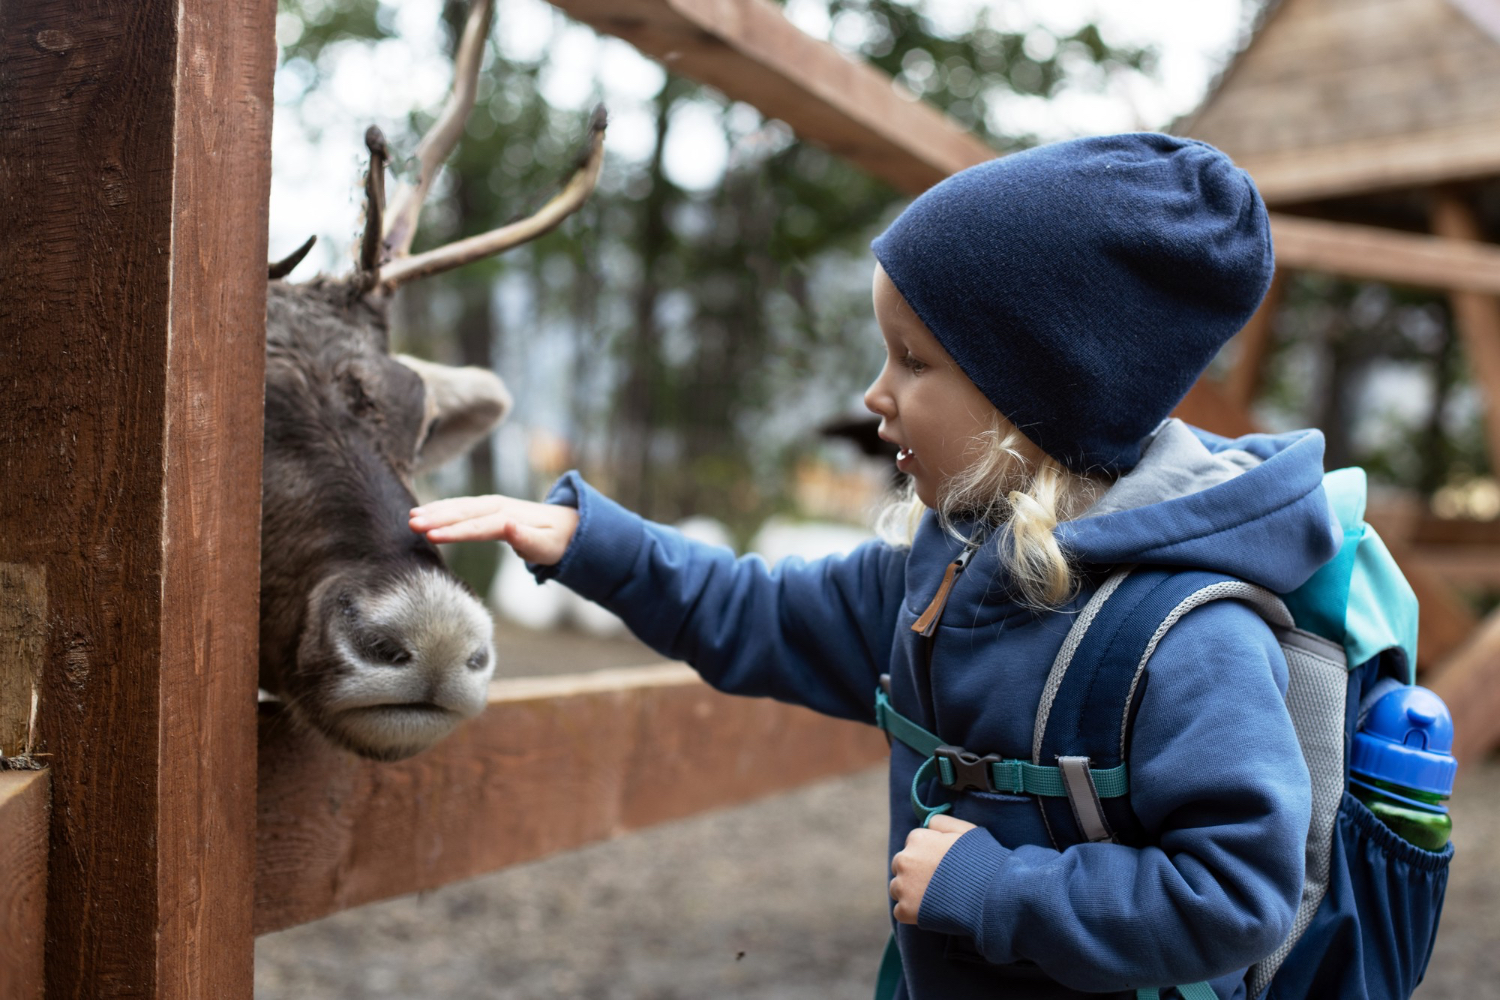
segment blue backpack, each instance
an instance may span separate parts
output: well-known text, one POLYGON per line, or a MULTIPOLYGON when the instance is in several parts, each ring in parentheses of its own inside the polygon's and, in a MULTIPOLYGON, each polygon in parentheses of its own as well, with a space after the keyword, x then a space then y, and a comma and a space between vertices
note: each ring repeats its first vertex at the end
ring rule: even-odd
MULTIPOLYGON (((1247 973, 1248 996, 1288 1000, 1406 1000, 1421 980, 1431 954, 1454 846, 1430 853, 1398 837, 1349 792, 1349 749, 1362 712, 1394 686, 1414 683, 1418 615, 1416 598, 1377 534, 1363 520, 1367 485, 1363 471, 1354 467, 1325 475, 1324 486, 1345 533, 1340 552, 1293 593, 1280 595, 1225 574, 1157 567, 1121 567, 1106 579, 1079 613, 1052 666, 1039 703, 1031 761, 1010 761, 953 748, 892 710, 884 692, 877 692, 877 723, 928 759, 917 779, 933 774, 952 791, 985 786, 1036 796, 1056 849, 1095 840, 1144 845, 1145 835, 1129 807, 1127 755, 1130 725, 1157 643, 1184 613, 1214 600, 1238 599, 1256 610, 1274 631, 1289 666, 1288 707, 1312 780, 1312 806, 1303 894, 1288 939, 1247 973)), ((888 945, 876 996, 891 996, 901 976, 899 954, 888 945)), ((1216 1000, 1206 982, 1175 986, 1183 1000, 1216 1000)), ((920 801, 914 781, 913 805, 924 823, 938 810, 920 801)), ((1174 987, 1137 989, 1137 1000, 1156 1000, 1174 987)))

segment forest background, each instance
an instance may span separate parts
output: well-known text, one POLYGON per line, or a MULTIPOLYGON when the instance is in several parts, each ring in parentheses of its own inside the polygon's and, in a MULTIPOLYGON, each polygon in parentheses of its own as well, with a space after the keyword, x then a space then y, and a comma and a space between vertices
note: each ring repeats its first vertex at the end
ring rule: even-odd
MULTIPOLYGON (((879 369, 879 338, 869 306, 870 240, 905 205, 906 197, 716 91, 668 73, 618 40, 597 37, 539 0, 500 0, 468 130, 425 207, 416 250, 489 229, 535 210, 564 180, 594 103, 606 103, 612 115, 604 174, 590 203, 555 232, 515 251, 409 286, 397 301, 395 347, 440 361, 482 365, 501 373, 516 394, 517 410, 486 447, 421 486, 426 495, 501 492, 534 497, 563 469, 576 465, 622 503, 660 521, 709 514, 743 543, 769 515, 830 517, 828 510, 799 509, 793 478, 809 465, 853 472, 863 460, 852 447, 819 431, 860 412, 859 393, 879 369)), ((1284 297, 1256 417, 1270 429, 1319 426, 1328 438, 1327 466, 1364 465, 1377 483, 1432 497, 1442 512, 1494 516, 1495 497, 1483 441, 1480 400, 1455 337, 1445 297, 1420 291, 1297 273, 1284 297)), ((800 26, 867 60, 1004 152, 1087 132, 1164 128, 1187 109, 1160 86, 1175 54, 1137 32, 1118 30, 1120 11, 1066 4, 792 0, 787 11, 800 26)), ((449 1, 281 0, 274 150, 272 257, 279 256, 321 224, 319 251, 298 275, 348 272, 359 220, 359 138, 372 117, 392 141, 396 177, 447 90, 451 49, 468 4, 449 1), (348 208, 342 230, 308 205, 348 208)), ((1224 61, 1247 39, 1263 3, 1227 0, 1194 16, 1229 18, 1224 61)), ((499 553, 493 546, 465 546, 448 553, 456 569, 481 592, 488 590, 499 553)), ((1216 365, 1232 363, 1233 343, 1216 365)))

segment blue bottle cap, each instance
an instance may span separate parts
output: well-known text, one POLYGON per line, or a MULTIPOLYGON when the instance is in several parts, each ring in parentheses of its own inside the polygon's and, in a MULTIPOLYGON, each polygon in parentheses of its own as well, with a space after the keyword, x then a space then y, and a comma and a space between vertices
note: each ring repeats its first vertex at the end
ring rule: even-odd
POLYGON ((1427 793, 1448 796, 1452 791, 1457 765, 1452 755, 1453 725, 1450 713, 1441 698, 1427 688, 1405 685, 1382 696, 1370 710, 1362 727, 1354 735, 1350 768, 1361 775, 1427 793))

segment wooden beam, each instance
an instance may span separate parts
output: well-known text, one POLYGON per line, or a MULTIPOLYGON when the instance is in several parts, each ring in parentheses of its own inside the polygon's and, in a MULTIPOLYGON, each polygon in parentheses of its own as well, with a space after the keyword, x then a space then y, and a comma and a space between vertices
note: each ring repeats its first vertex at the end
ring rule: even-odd
POLYGON ((1383 509, 1373 506, 1366 509, 1366 519, 1380 536, 1416 595, 1420 606, 1420 624, 1418 638, 1418 665, 1425 673, 1441 670, 1447 661, 1471 636, 1477 623, 1476 617, 1452 586, 1455 581, 1424 561, 1410 543, 1400 521, 1391 520, 1383 509))
POLYGON ((257 582, 269 148, 274 63, 274 0, 35 0, 0 5, 0 94, 0 265, 7 291, 0 299, 0 524, 0 561, 44 573, 47 615, 36 735, 52 766, 46 969, 48 997, 251 997, 257 582))
POLYGON ((650 825, 780 792, 885 760, 889 749, 878 730, 771 701, 722 695, 707 687, 686 665, 666 665, 561 677, 504 681, 493 684, 488 710, 429 752, 399 764, 374 764, 335 749, 314 735, 289 729, 279 713, 262 718, 255 928, 265 933, 380 899, 433 887, 626 833, 650 825))
POLYGON ((1224 391, 1229 404, 1246 414, 1260 391, 1265 361, 1271 347, 1274 320, 1283 299, 1287 277, 1286 268, 1277 268, 1264 299, 1249 322, 1234 338, 1237 348, 1233 366, 1224 382, 1224 391))
POLYGON ((43 988, 49 805, 49 774, 46 770, 32 771, 0 771, 0 1000, 43 1000, 43 988))
POLYGON ((620 37, 673 72, 707 84, 782 121, 803 137, 905 192, 916 194, 956 171, 999 155, 996 151, 930 105, 920 102, 884 73, 799 30, 768 0, 551 0, 560 10, 604 33, 620 37))
POLYGON ((1500 611, 1492 611, 1462 647, 1427 684, 1446 702, 1453 716, 1455 735, 1454 753, 1461 764, 1475 761, 1500 744, 1500 683, 1496 683, 1496 666, 1500 661, 1500 611))
MULTIPOLYGON (((1424 668, 1440 664, 1467 639, 1475 624, 1474 617, 1446 579, 1425 565, 1412 552, 1406 540, 1412 529, 1411 518, 1398 517, 1393 511, 1373 506, 1366 511, 1366 519, 1379 534, 1414 590, 1421 606, 1418 657, 1424 668)), ((1200 378, 1174 412, 1174 416, 1218 434, 1233 437, 1261 431, 1246 407, 1232 402, 1224 387, 1206 375, 1200 378)))
MULTIPOLYGON (((1491 469, 1500 475, 1500 287, 1486 294, 1481 290, 1455 289, 1449 292, 1455 323, 1484 399, 1486 433, 1491 469)), ((1480 244, 1482 233, 1476 213, 1459 193, 1451 189, 1439 189, 1433 193, 1432 212, 1433 229, 1438 235, 1460 243, 1480 244)))
POLYGON ((1236 155, 1236 161, 1251 174, 1268 205, 1274 208, 1328 198, 1423 187, 1442 182, 1493 177, 1500 172, 1500 133, 1493 120, 1364 139, 1313 149, 1299 148, 1276 153, 1236 155))
MULTIPOLYGON (((560 10, 602 32, 622 38, 675 72, 710 85, 790 125, 800 137, 823 147, 907 193, 915 195, 950 174, 1000 154, 933 107, 904 94, 884 73, 799 30, 768 0, 552 0, 560 10)), ((1382 229, 1273 214, 1272 224, 1279 266, 1405 284, 1500 294, 1500 248, 1382 229)))
POLYGON ((1421 287, 1476 292, 1488 295, 1500 295, 1500 246, 1476 243, 1462 239, 1404 233, 1383 228, 1331 222, 1272 213, 1272 229, 1278 266, 1421 287))
POLYGON ((1223 385, 1205 374, 1197 381, 1171 415, 1202 428, 1227 437, 1238 437, 1261 430, 1248 412, 1248 408, 1233 401, 1223 385))

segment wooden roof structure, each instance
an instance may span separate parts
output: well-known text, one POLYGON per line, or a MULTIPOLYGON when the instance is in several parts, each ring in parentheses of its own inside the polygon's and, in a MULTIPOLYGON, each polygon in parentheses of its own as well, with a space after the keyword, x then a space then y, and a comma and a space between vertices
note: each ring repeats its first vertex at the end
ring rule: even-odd
POLYGON ((1199 109, 1179 124, 1179 131, 1218 145, 1253 175, 1267 203, 1276 209, 1356 196, 1374 197, 1447 183, 1500 179, 1500 0, 1279 0, 1264 14, 1248 45, 1226 70, 1199 109))
MULTIPOLYGON (((1314 218, 1377 239, 1421 231, 1483 251, 1500 242, 1500 0, 1272 0, 1243 51, 1228 65, 1199 108, 1173 130, 1212 142, 1250 172, 1276 217, 1308 225, 1314 218)), ((1419 552, 1423 518, 1407 516, 1381 526, 1422 598, 1426 665, 1430 681, 1458 708, 1462 752, 1474 753, 1500 739, 1500 704, 1488 694, 1500 686, 1500 619, 1495 616, 1475 633, 1475 620, 1450 587, 1452 546, 1419 552)), ((1405 261, 1377 280, 1448 289, 1454 320, 1486 402, 1486 430, 1492 469, 1500 473, 1500 295, 1433 279, 1405 261)), ((1253 396, 1257 370, 1268 345, 1270 320, 1285 282, 1278 281, 1256 321, 1240 337, 1245 358, 1228 389, 1243 414, 1253 396)), ((1493 529, 1481 543, 1470 529, 1463 556, 1477 557, 1488 567, 1479 583, 1500 583, 1493 529)), ((1280 271, 1310 266, 1305 255, 1288 257, 1281 231, 1276 233, 1280 271)), ((1352 277, 1377 278, 1374 274, 1336 266, 1326 269, 1352 277)))

